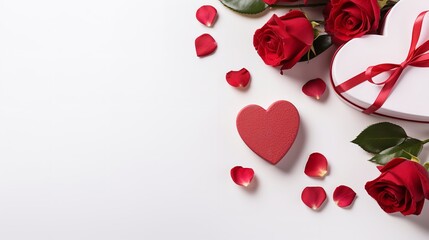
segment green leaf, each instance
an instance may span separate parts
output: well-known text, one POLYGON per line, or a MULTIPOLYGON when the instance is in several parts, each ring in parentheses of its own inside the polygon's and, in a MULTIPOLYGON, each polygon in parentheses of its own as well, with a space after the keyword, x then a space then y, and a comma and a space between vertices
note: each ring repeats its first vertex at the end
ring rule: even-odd
POLYGON ((363 149, 368 152, 377 154, 384 150, 402 143, 408 137, 404 129, 397 125, 387 122, 381 122, 368 127, 359 134, 352 142, 358 145, 363 149))
POLYGON ((332 44, 331 37, 330 35, 320 35, 316 37, 313 43, 312 49, 300 59, 300 62, 308 61, 319 55, 329 48, 332 44))
POLYGON ((423 146, 423 142, 417 139, 411 138, 409 138, 405 140, 405 141, 398 145, 385 150, 375 156, 368 161, 370 161, 383 165, 387 163, 392 159, 400 157, 410 159, 414 156, 418 156, 421 151, 423 146))
POLYGON ((220 0, 221 3, 227 7, 237 12, 247 14, 256 14, 262 12, 269 7, 264 1, 260 0, 220 0))

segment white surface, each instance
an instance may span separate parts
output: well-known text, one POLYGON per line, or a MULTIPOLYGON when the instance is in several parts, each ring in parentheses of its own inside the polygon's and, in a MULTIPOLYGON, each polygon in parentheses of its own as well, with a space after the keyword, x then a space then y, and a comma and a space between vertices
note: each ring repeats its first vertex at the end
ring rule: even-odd
MULTIPOLYGON (((332 66, 332 73, 334 85, 338 85, 366 70, 368 67, 384 63, 393 63, 400 64, 406 59, 410 46, 413 26, 416 18, 420 13, 429 9, 429 1, 413 0, 401 0, 389 13, 385 21, 383 36, 377 35, 368 35, 361 38, 351 40, 347 43, 336 53, 332 66)), ((380 109, 376 112, 384 115, 398 117, 404 119, 429 122, 429 108, 425 107, 429 99, 429 95, 427 91, 429 84, 427 77, 429 74, 429 68, 411 67, 406 68, 398 80, 394 90, 380 109)), ((353 103, 365 109, 372 105, 380 92, 382 86, 378 86, 369 82, 365 82, 351 89, 341 95, 353 103)), ((429 40, 429 16, 426 15, 418 46, 424 41, 429 40)), ((388 74, 381 74, 373 79, 381 81, 387 79, 388 74)))
MULTIPOLYGON (((307 80, 317 77, 328 78, 331 50, 307 64, 303 62, 281 76, 277 69, 264 65, 252 46, 253 32, 269 18, 272 12, 258 18, 243 17, 225 8, 216 0, 200 1, 186 1, 90 0, 58 1, 1 0, 0 5, 0 238, 6 240, 109 239, 200 239, 209 240, 248 239, 411 239, 427 239, 429 231, 429 206, 427 201, 421 216, 408 218, 384 213, 366 193, 362 186, 379 175, 374 165, 366 161, 370 156, 349 141, 370 124, 389 119, 365 115, 343 104, 330 88, 323 101, 316 101, 301 93, 301 87, 307 80), (294 103, 300 112, 302 127, 295 145, 278 166, 272 166, 259 158, 244 145, 235 129, 235 116, 242 107, 254 103, 266 107, 280 98, 294 103), (316 151, 324 153, 330 162, 330 175, 320 181, 305 176, 303 171, 308 155, 316 151), (322 185, 330 196, 326 205, 320 212, 314 212, 300 201, 301 190, 308 185, 322 185), (257 178, 256 190, 248 191, 235 185, 230 179, 229 171, 235 164, 254 168, 257 178), (359 195, 351 209, 340 209, 332 202, 332 191, 340 184, 350 185, 359 195), (252 75, 251 87, 246 91, 240 91, 229 86, 225 80, 225 72, 247 67, 252 75), (195 55, 194 38, 205 32, 212 34, 220 46, 213 55, 200 59, 195 55), (219 19, 213 28, 206 28, 195 19, 195 12, 202 4, 211 4, 218 9, 219 19)), ((391 120, 402 125, 410 134, 420 138, 429 138, 428 125, 391 120)))

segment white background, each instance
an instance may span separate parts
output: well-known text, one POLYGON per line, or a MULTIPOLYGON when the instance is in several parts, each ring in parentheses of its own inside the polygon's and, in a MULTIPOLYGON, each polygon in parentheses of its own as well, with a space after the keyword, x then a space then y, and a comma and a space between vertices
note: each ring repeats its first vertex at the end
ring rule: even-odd
MULTIPOLYGON (((383 212, 364 190, 364 184, 378 176, 375 165, 366 161, 370 156, 350 141, 368 125, 382 121, 391 121, 404 127, 409 134, 422 139, 429 137, 429 126, 364 115, 341 102, 330 86, 322 101, 317 101, 304 95, 300 90, 305 81, 318 77, 329 80, 329 64, 333 49, 308 63, 300 63, 282 76, 277 69, 265 65, 253 49, 252 40, 254 31, 265 23, 274 11, 258 17, 247 17, 233 13, 215 0, 197 1, 86 0, 61 1, 54 0, 0 0, 0 238, 5 240, 70 239, 202 239, 207 240, 254 239, 427 239, 429 232, 429 205, 428 201, 420 216, 403 217, 397 214, 389 215, 383 212), (277 166, 270 165, 258 157, 242 142, 235 128, 235 116, 242 107, 254 103, 266 107, 280 99, 291 101, 298 109, 302 120, 299 135, 291 150, 277 166), (323 180, 315 180, 304 175, 303 171, 308 155, 317 151, 323 153, 330 163, 330 174, 323 180), (328 194, 328 202, 318 213, 302 204, 300 197, 303 187, 316 185, 323 186, 328 194), (236 165, 251 167, 256 171, 256 181, 251 189, 245 189, 233 184, 228 171, 236 165), (341 209, 332 202, 332 191, 341 183, 352 187, 359 195, 351 209, 341 209), (225 72, 242 68, 250 69, 252 79, 249 90, 241 91, 231 87, 225 82, 225 72), (198 59, 195 53, 194 39, 202 33, 210 33, 220 45, 213 55, 198 59), (195 11, 203 4, 210 4, 218 8, 219 18, 213 28, 206 28, 195 19, 195 11)), ((421 158, 428 159, 426 150, 421 158)), ((286 10, 275 10, 281 15, 286 10)))

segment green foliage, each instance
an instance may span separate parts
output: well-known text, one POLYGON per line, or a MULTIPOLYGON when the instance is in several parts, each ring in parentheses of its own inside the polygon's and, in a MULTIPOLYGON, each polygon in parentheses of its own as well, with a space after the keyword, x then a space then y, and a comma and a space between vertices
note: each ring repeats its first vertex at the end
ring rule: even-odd
POLYGON ((227 7, 237 12, 245 14, 255 14, 263 12, 263 11, 269 7, 266 3, 261 0, 221 0, 219 1, 227 7))
POLYGON ((419 155, 422 149, 423 145, 422 141, 413 138, 409 138, 405 140, 405 141, 398 145, 387 149, 377 154, 372 158, 371 157, 370 161, 383 165, 384 165, 394 158, 402 157, 403 158, 412 159, 419 155))
POLYGON ((377 154, 384 150, 402 143, 408 137, 404 129, 397 125, 387 122, 382 122, 370 126, 360 133, 352 142, 358 145, 363 149, 368 152, 377 154))
POLYGON ((404 158, 418 162, 420 162, 418 157, 425 143, 429 142, 429 140, 422 141, 415 138, 409 137, 403 128, 397 125, 387 122, 383 122, 371 125, 362 131, 352 142, 358 145, 367 152, 374 154, 374 155, 369 161, 379 164, 384 165, 393 159, 399 157, 404 158))
POLYGON ((328 49, 332 46, 331 36, 329 35, 318 35, 314 41, 311 50, 304 56, 300 59, 300 62, 308 61, 319 55, 328 49))

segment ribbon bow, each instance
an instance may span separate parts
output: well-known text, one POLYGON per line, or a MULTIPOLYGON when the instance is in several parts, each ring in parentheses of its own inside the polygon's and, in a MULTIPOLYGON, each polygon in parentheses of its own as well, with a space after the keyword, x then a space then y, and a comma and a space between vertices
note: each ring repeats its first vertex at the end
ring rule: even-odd
POLYGON ((383 85, 382 89, 373 104, 362 112, 370 114, 378 110, 385 102, 389 96, 403 71, 407 66, 422 67, 429 67, 429 40, 427 40, 418 47, 417 46, 420 36, 424 18, 429 10, 420 13, 416 19, 413 26, 412 37, 411 43, 407 57, 401 64, 385 63, 368 67, 366 70, 335 87, 335 91, 338 93, 344 92, 366 81, 376 85, 383 85), (374 82, 372 78, 384 72, 389 72, 389 77, 385 80, 381 82, 374 82))

